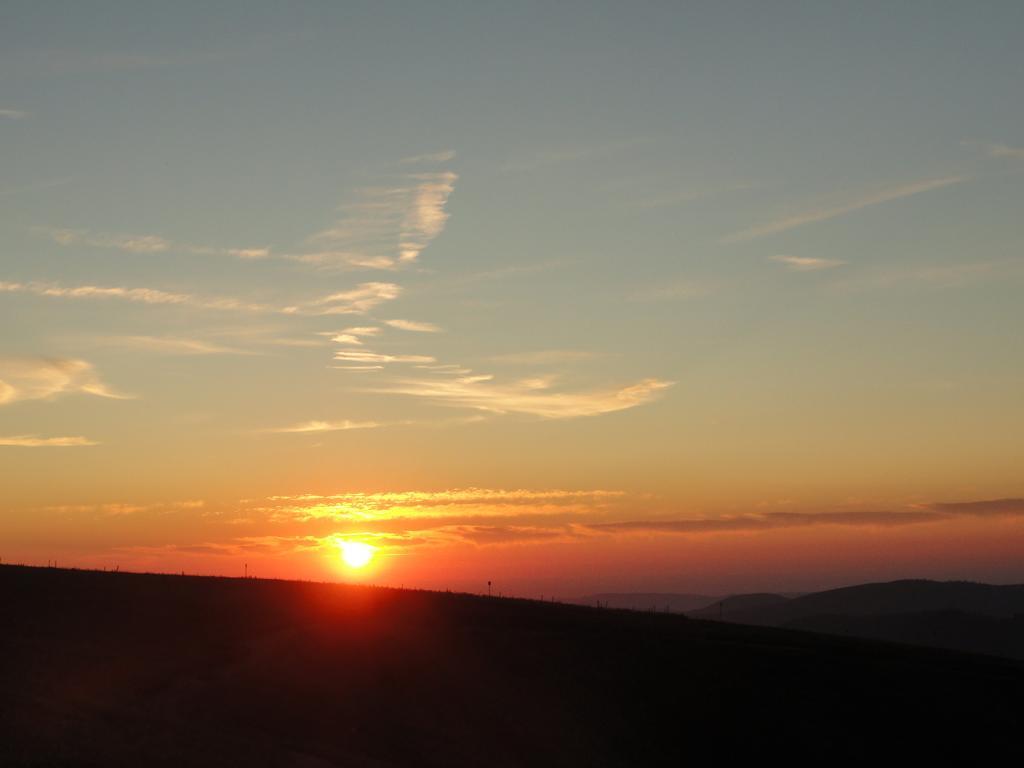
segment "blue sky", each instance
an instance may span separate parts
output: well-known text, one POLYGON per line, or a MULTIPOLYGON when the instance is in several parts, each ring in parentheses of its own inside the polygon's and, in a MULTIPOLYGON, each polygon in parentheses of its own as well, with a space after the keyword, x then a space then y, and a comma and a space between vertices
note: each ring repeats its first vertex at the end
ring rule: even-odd
POLYGON ((8 3, 0 11, 0 318, 0 431, 15 507, 203 498, 221 504, 259 494, 436 488, 615 488, 638 496, 622 514, 719 514, 776 504, 825 509, 1008 497, 1019 492, 1022 362, 1020 221, 1024 164, 1023 7, 1017 3, 537 3, 8 3))

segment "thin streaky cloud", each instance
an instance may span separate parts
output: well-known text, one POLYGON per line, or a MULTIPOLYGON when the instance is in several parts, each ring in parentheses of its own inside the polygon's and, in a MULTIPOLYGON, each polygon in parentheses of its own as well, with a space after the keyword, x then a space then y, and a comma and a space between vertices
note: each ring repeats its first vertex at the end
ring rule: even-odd
POLYGON ((308 433, 342 431, 361 429, 370 429, 383 426, 380 422, 343 420, 331 421, 313 420, 289 426, 269 429, 264 431, 279 433, 308 433))
POLYGON ((270 248, 256 248, 228 249, 228 254, 238 258, 245 259, 261 259, 269 257, 270 253, 270 248))
POLYGON ((414 321, 402 319, 393 319, 382 321, 387 325, 397 329, 414 332, 429 333, 434 333, 441 332, 441 328, 435 324, 427 322, 414 321))
POLYGON ((318 335, 330 337, 330 341, 341 344, 358 345, 362 345, 364 337, 378 336, 382 329, 378 327, 370 326, 357 326, 345 328, 339 331, 332 331, 318 332, 318 335))
POLYGON ((271 254, 269 247, 227 248, 176 243, 162 236, 150 234, 120 234, 96 233, 80 229, 43 229, 55 242, 64 246, 84 245, 92 247, 114 249, 132 253, 147 254, 164 253, 172 250, 199 255, 225 255, 245 260, 267 259, 271 254))
POLYGON ((112 390, 101 380, 93 365, 84 360, 60 358, 0 358, 0 405, 7 405, 18 401, 37 400, 49 400, 67 394, 81 393, 109 399, 132 399, 132 397, 112 390))
POLYGON ((352 289, 331 294, 311 302, 309 306, 316 308, 325 307, 315 313, 328 315, 333 314, 362 314, 385 302, 398 298, 402 290, 400 286, 394 283, 378 282, 363 283, 352 289))
MULTIPOLYGON (((341 218, 328 227, 308 237, 305 243, 312 248, 306 252, 286 255, 289 259, 325 268, 394 270, 417 260, 422 252, 443 230, 450 215, 445 208, 458 177, 453 171, 434 171, 402 174, 395 184, 362 188, 354 199, 340 206, 341 218)), ((441 154, 436 162, 443 162, 441 154)))
POLYGON ((36 282, 25 283, 0 281, 0 293, 21 293, 52 298, 89 299, 116 299, 154 305, 172 305, 215 310, 275 313, 290 315, 364 314, 382 302, 397 298, 401 290, 399 286, 388 283, 366 283, 348 291, 340 292, 303 304, 284 307, 245 301, 234 297, 204 297, 149 288, 135 287, 85 285, 70 287, 52 283, 36 282))
POLYGON ((340 362, 348 362, 372 364, 377 363, 430 363, 435 361, 434 357, 423 355, 393 355, 378 353, 367 350, 353 350, 345 349, 335 353, 334 360, 340 362))
POLYGON ((20 435, 18 436, 0 436, 0 446, 7 447, 23 447, 27 448, 50 447, 82 447, 100 445, 95 441, 79 436, 41 437, 34 435, 20 435))
MULTIPOLYGON (((159 353, 193 355, 210 355, 223 354, 248 355, 257 353, 247 350, 230 347, 202 340, 176 337, 163 337, 139 335, 100 337, 97 341, 102 344, 130 348, 159 353)), ((293 340, 279 340, 271 343, 280 343, 293 340)))
POLYGON ((357 336, 352 334, 339 334, 332 337, 330 340, 335 343, 353 345, 362 345, 363 343, 361 339, 357 336))
POLYGON ((156 503, 136 503, 112 502, 93 504, 69 504, 51 505, 40 508, 45 512, 66 515, 70 514, 75 515, 90 514, 108 517, 126 516, 145 512, 163 514, 203 509, 207 503, 203 500, 197 499, 156 503))
MULTIPOLYGON (((841 510, 747 513, 715 517, 624 519, 642 497, 611 490, 457 488, 438 491, 395 491, 379 493, 294 494, 239 500, 237 508, 246 521, 261 520, 275 524, 279 538, 297 541, 329 541, 341 535, 357 534, 390 549, 465 541, 481 544, 503 544, 517 541, 591 538, 596 536, 742 534, 761 531, 830 526, 871 529, 937 524, 979 515, 1024 516, 1024 499, 1009 499, 923 504, 895 510, 841 510)), ((112 505, 50 508, 54 511, 127 514, 151 510, 147 505, 116 504, 112 505)), ((203 550, 226 545, 215 542, 179 542, 183 550, 203 550)), ((258 543, 246 536, 247 546, 265 546, 266 542, 258 543)))
POLYGON ((271 255, 271 249, 267 247, 233 248, 222 248, 206 246, 197 246, 181 245, 175 247, 179 250, 198 255, 225 255, 234 257, 241 260, 260 260, 269 258, 271 255))
POLYGON ((417 260, 420 254, 443 230, 450 216, 446 206, 458 176, 453 171, 417 175, 418 181, 413 193, 411 203, 402 221, 399 254, 400 262, 407 263, 417 260))
POLYGON ((338 267, 347 267, 353 270, 363 270, 372 269, 388 271, 393 271, 397 269, 397 265, 393 257, 368 255, 344 250, 325 250, 299 254, 284 254, 282 258, 300 263, 314 266, 340 268, 338 267))
POLYGON ((770 257, 772 260, 781 263, 791 270, 803 272, 810 271, 817 271, 842 266, 845 262, 838 260, 810 257, 804 257, 789 255, 777 255, 770 257))
POLYGON ((316 501, 323 500, 342 501, 364 507, 382 510, 390 510, 395 506, 428 506, 460 504, 497 503, 533 504, 539 501, 569 501, 581 499, 596 499, 623 498, 627 493, 619 490, 595 489, 572 490, 568 489, 545 489, 537 490, 521 488, 501 489, 471 487, 434 491, 389 491, 374 493, 348 493, 328 495, 307 494, 269 496, 268 501, 316 501))
POLYGON ((1024 517, 1024 499, 1004 499, 948 503, 939 502, 917 505, 909 510, 878 510, 831 512, 782 512, 703 518, 628 521, 592 524, 588 527, 595 531, 629 533, 680 533, 740 532, 824 525, 835 525, 861 527, 895 527, 926 523, 944 522, 963 517, 1024 517))
POLYGON ((402 158, 399 162, 402 164, 422 164, 443 163, 448 162, 454 159, 456 155, 456 150, 445 150, 436 152, 423 154, 402 158))
POLYGON ((326 342, 311 339, 293 338, 275 338, 258 342, 266 345, 299 348, 315 348, 324 346, 326 342))
POLYGON ((651 520, 636 520, 593 524, 588 527, 595 531, 621 533, 675 533, 680 534, 695 533, 740 532, 823 525, 892 527, 938 521, 945 518, 941 514, 927 510, 902 512, 890 511, 820 512, 787 512, 760 514, 750 514, 709 518, 651 520))
POLYGON ((419 369, 428 370, 436 374, 459 376, 465 376, 472 373, 472 369, 458 364, 445 364, 433 363, 431 364, 423 364, 413 365, 414 368, 419 369))
POLYGON ((646 379, 632 385, 618 389, 575 392, 557 392, 537 388, 521 382, 503 385, 475 377, 465 377, 457 379, 406 379, 373 391, 382 393, 399 394, 422 398, 443 404, 501 414, 520 413, 551 419, 563 419, 597 415, 629 409, 651 402, 674 383, 655 379, 646 379))
POLYGON ((988 152, 991 157, 1010 157, 1019 159, 1024 158, 1024 148, 1017 147, 1013 147, 1003 144, 993 144, 988 146, 988 152))
POLYGON ((330 336, 342 334, 361 337, 368 336, 376 336, 380 334, 382 330, 380 327, 372 326, 354 326, 352 327, 347 327, 338 331, 328 331, 318 332, 319 335, 330 336))
POLYGON ((545 376, 529 377, 520 380, 517 384, 520 387, 527 390, 542 390, 551 388, 557 380, 557 376, 553 375, 547 375, 545 376))
POLYGON ((0 292, 13 293, 23 293, 52 298, 91 299, 119 299, 131 302, 158 305, 176 305, 210 309, 275 312, 290 313, 289 309, 281 309, 261 304, 248 303, 232 297, 202 297, 150 288, 136 287, 84 285, 67 287, 51 283, 37 282, 21 283, 0 281, 0 292))
POLYGON ((1000 499, 959 502, 940 502, 924 505, 924 508, 951 515, 972 516, 1024 515, 1024 498, 1005 498, 1000 499))
POLYGON ((747 241, 787 231, 802 226, 827 220, 851 213, 864 208, 904 198, 957 184, 966 180, 965 176, 950 176, 919 181, 889 188, 847 203, 827 208, 814 209, 728 235, 720 241, 724 243, 734 243, 747 241))
POLYGON ((0 118, 21 119, 28 117, 29 113, 23 110, 11 109, 0 109, 0 118))
POLYGON ((51 238, 57 243, 64 246, 83 245, 121 250, 136 253, 157 253, 167 251, 172 247, 169 240, 158 235, 110 234, 93 234, 86 230, 53 229, 47 231, 51 238))

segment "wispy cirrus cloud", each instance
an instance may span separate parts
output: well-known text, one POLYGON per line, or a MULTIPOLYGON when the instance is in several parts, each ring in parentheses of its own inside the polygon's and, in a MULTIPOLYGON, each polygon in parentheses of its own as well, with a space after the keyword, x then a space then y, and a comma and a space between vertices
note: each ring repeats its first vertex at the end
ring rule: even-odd
POLYGON ((110 234, 97 234, 91 233, 87 230, 54 229, 46 231, 56 243, 66 246, 79 245, 85 245, 94 247, 109 248, 135 253, 157 253, 169 250, 171 246, 170 241, 162 237, 154 235, 110 234))
POLYGON ((4 108, 6 109, 0 109, 0 118, 17 119, 23 119, 28 117, 29 113, 23 110, 4 108))
POLYGON ((102 381, 92 364, 80 359, 48 358, 0 358, 0 406, 26 400, 49 400, 65 394, 81 393, 111 399, 130 399, 131 396, 113 391, 102 381))
POLYGON ((335 361, 361 363, 433 363, 435 358, 426 355, 408 354, 389 354, 379 353, 368 350, 338 350, 334 356, 335 361))
POLYGON ((455 158, 456 154, 456 150, 444 150, 436 152, 422 154, 403 158, 398 162, 401 164, 437 164, 449 162, 455 158))
POLYGON ((220 248, 208 246, 180 246, 180 249, 193 254, 200 255, 225 255, 234 257, 243 260, 258 260, 270 258, 272 250, 268 247, 228 248, 220 248))
MULTIPOLYGON (((171 514, 199 517, 214 524, 206 526, 178 526, 176 539, 148 552, 158 556, 171 552, 228 556, 251 552, 281 555, 332 551, 339 539, 364 541, 394 553, 419 547, 523 545, 591 540, 596 537, 663 536, 702 536, 712 534, 754 534, 767 531, 826 526, 872 529, 934 524, 966 519, 1024 517, 1024 498, 917 504, 894 510, 793 511, 684 518, 636 518, 638 508, 651 506, 653 499, 605 489, 574 489, 458 488, 441 490, 291 494, 241 500, 227 507, 210 509, 201 502, 94 504, 43 508, 49 512, 98 515, 171 514)), ((128 545, 127 549, 143 551, 148 548, 128 545)))
POLYGON ((989 146, 988 150, 990 155, 994 157, 1008 157, 1024 159, 1024 148, 1020 147, 1013 147, 1002 144, 994 144, 989 146))
POLYGON ((266 247, 252 248, 223 248, 176 243, 162 236, 150 234, 123 234, 97 233, 81 229, 43 229, 58 244, 66 246, 82 245, 99 248, 106 248, 140 254, 151 254, 175 251, 201 255, 225 255, 243 259, 261 259, 270 257, 270 249, 266 247))
POLYGON ((440 327, 432 323, 399 319, 384 320, 383 322, 387 325, 393 328, 412 332, 431 333, 436 333, 442 330, 440 327))
POLYGON ((182 512, 202 510, 207 504, 203 499, 187 499, 188 500, 150 503, 113 502, 93 504, 66 504, 46 506, 41 509, 47 512, 62 514, 78 515, 91 513, 97 515, 108 517, 117 517, 145 513, 168 514, 182 512))
POLYGON ((781 512, 687 519, 636 520, 591 524, 591 530, 612 533, 694 533, 739 532, 826 525, 862 527, 896 527, 926 523, 946 522, 959 518, 1024 516, 1024 499, 1009 498, 1003 499, 947 503, 939 502, 915 505, 908 509, 896 510, 862 510, 831 512, 781 512))
POLYGON ((99 337, 96 341, 101 344, 166 354, 197 355, 238 354, 244 355, 257 353, 247 350, 226 346, 205 340, 188 338, 160 336, 132 335, 99 337))
POLYGON ((395 503, 429 506, 458 504, 501 503, 530 504, 540 501, 589 499, 594 498, 621 498, 626 495, 623 491, 596 489, 570 490, 564 489, 528 489, 524 488, 498 489, 471 487, 431 491, 402 491, 371 493, 343 493, 327 495, 314 494, 276 495, 268 498, 275 501, 341 500, 379 509, 391 509, 395 503))
POLYGON ((346 333, 339 333, 331 337, 331 341, 335 343, 347 345, 362 345, 363 342, 358 335, 346 333))
POLYGON ((28 448, 51 447, 84 447, 100 445, 99 443, 81 436, 41 437, 35 435, 20 435, 16 436, 0 436, 0 447, 19 447, 28 448))
POLYGON ((596 531, 626 533, 693 533, 740 532, 823 525, 868 526, 890 527, 940 520, 943 516, 927 509, 901 512, 882 511, 826 512, 784 512, 687 519, 635 520, 594 524, 588 527, 596 531))
POLYGON ((362 429, 371 429, 383 426, 380 422, 369 421, 338 420, 334 421, 313 420, 278 428, 272 428, 264 431, 279 433, 309 433, 343 431, 362 429))
POLYGON ((772 260, 784 265, 791 270, 800 272, 813 271, 817 271, 842 266, 845 262, 837 260, 813 257, 804 257, 789 255, 778 255, 770 257, 772 260))
POLYGON ((249 303, 233 297, 199 297, 195 295, 143 287, 103 286, 90 285, 70 286, 35 281, 26 283, 0 281, 0 293, 25 293, 43 297, 78 299, 117 299, 137 303, 157 305, 177 305, 211 309, 255 311, 288 311, 261 304, 249 303))
POLYGON ((104 286, 89 285, 69 286, 43 282, 0 282, 0 293, 22 293, 51 298, 86 299, 112 299, 154 305, 175 305, 202 309, 308 315, 363 314, 384 302, 397 298, 401 291, 400 286, 390 283, 364 283, 346 291, 338 292, 297 305, 283 306, 252 302, 234 297, 208 297, 144 287, 104 286))
POLYGON ((309 303, 309 307, 318 308, 315 314, 331 315, 336 314, 362 314, 373 309, 380 304, 397 298, 401 293, 401 286, 388 282, 369 282, 363 283, 352 289, 331 294, 309 303))
POLYGON ((747 241, 776 234, 814 223, 824 221, 841 216, 869 207, 961 183, 967 179, 963 176, 948 176, 913 182, 883 189, 872 194, 830 207, 812 209, 747 229, 733 233, 722 238, 722 243, 734 243, 747 241))
POLYGON ((981 150, 990 157, 1024 159, 1024 147, 1017 147, 997 142, 984 142, 969 140, 965 140, 960 143, 966 147, 981 150))
POLYGON ((455 379, 407 379, 398 381, 373 391, 424 398, 438 403, 496 413, 521 413, 552 419, 560 419, 599 415, 633 408, 650 402, 673 383, 656 379, 645 379, 635 384, 618 389, 565 392, 531 386, 530 381, 507 384, 491 383, 490 377, 471 376, 455 379))
MULTIPOLYGON (((395 270, 418 259, 419 255, 443 230, 450 215, 446 207, 458 176, 450 170, 408 170, 402 173, 389 185, 363 187, 354 199, 340 206, 341 218, 331 226, 306 238, 307 248, 290 253, 273 251, 269 246, 220 247, 173 241, 161 235, 94 232, 88 229, 38 228, 57 243, 67 246, 81 245, 144 254, 175 252, 199 255, 223 255, 245 260, 265 259, 273 256, 315 266, 354 269, 395 270)), ((400 165, 439 165, 454 159, 455 151, 444 151, 405 158, 399 161, 400 165)))
POLYGON ((402 220, 399 253, 399 262, 408 263, 417 260, 420 254, 443 230, 450 216, 446 206, 458 176, 453 172, 444 172, 417 174, 417 183, 413 192, 410 204, 402 220))
POLYGON ((973 517, 980 516, 1024 515, 1024 498, 1004 498, 1002 499, 958 502, 940 502, 922 505, 924 509, 933 511, 948 515, 973 517))
POLYGON ((528 518, 533 526, 544 517, 559 523, 588 514, 604 515, 626 500, 626 494, 616 490, 592 489, 513 489, 456 488, 438 491, 404 491, 373 493, 308 494, 273 496, 255 503, 255 510, 273 520, 307 522, 319 520, 358 523, 374 522, 378 526, 374 530, 391 533, 423 531, 429 528, 475 524, 484 519, 496 523, 520 524, 528 518))
MULTIPOLYGON (((307 242, 316 248, 303 253, 288 254, 287 258, 310 264, 333 267, 393 270, 416 261, 422 252, 443 230, 450 216, 446 207, 458 176, 453 171, 429 171, 404 174, 395 185, 363 188, 355 199, 341 206, 342 218, 331 226, 309 237, 307 242)), ((438 155, 437 162, 443 162, 442 155, 438 155)), ((425 158, 417 158, 415 162, 424 162, 425 158)))
POLYGON ((362 345, 364 337, 374 337, 379 335, 382 329, 375 326, 356 326, 342 329, 338 331, 331 331, 319 332, 320 335, 329 337, 332 342, 345 345, 362 345))

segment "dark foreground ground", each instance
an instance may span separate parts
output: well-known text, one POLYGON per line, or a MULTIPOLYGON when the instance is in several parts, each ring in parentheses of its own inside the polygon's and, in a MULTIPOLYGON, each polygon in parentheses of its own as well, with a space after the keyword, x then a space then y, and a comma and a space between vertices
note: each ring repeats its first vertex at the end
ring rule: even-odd
POLYGON ((470 766, 728 764, 744 762, 795 764, 993 764, 1019 765, 1024 757, 1024 667, 1012 661, 781 630, 705 622, 674 616, 449 594, 285 582, 120 574, 2 566, 0 570, 0 765, 249 766, 470 766))

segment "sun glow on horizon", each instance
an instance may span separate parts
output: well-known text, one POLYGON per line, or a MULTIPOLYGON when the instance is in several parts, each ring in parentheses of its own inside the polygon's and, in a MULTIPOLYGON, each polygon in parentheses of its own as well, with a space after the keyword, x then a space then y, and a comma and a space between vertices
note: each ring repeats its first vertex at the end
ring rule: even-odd
POLYGON ((363 542, 351 541, 338 541, 341 559, 349 568, 356 569, 360 569, 369 564, 374 555, 376 548, 363 542))

